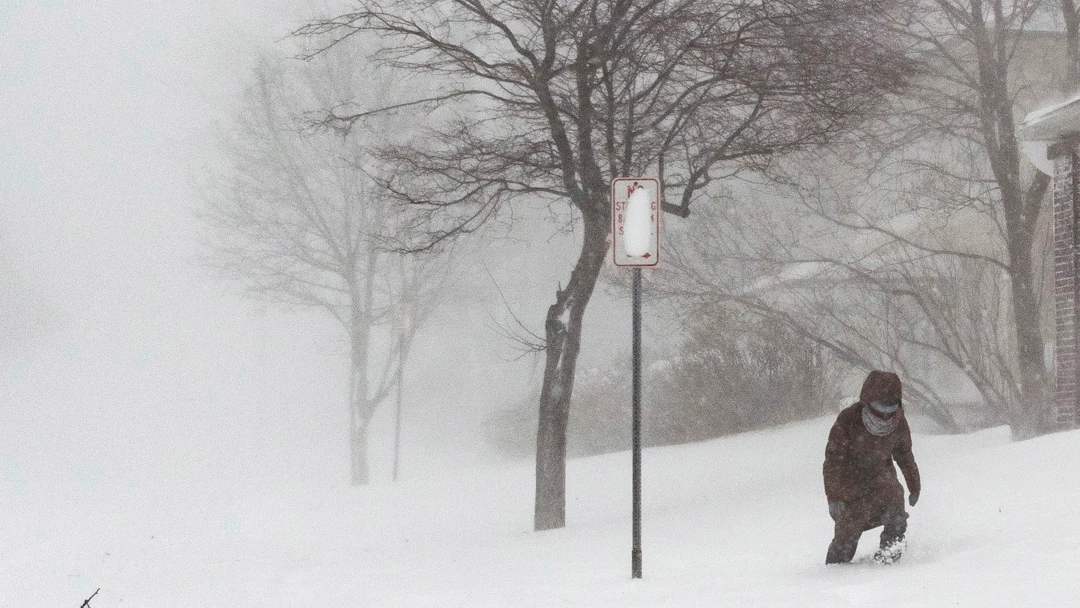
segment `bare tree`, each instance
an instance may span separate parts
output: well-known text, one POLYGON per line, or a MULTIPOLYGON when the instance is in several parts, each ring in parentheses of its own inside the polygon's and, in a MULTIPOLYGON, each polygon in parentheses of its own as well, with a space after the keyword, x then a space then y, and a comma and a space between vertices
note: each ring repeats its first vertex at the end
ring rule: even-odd
POLYGON ((886 255, 876 248, 845 256, 841 246, 823 252, 813 247, 821 242, 837 244, 852 236, 800 212, 798 207, 777 199, 754 207, 764 210, 769 208, 791 222, 789 234, 777 225, 782 221, 754 211, 743 203, 754 198, 740 191, 740 206, 747 215, 742 216, 734 209, 708 214, 710 221, 701 223, 672 243, 667 259, 672 269, 648 287, 654 296, 673 300, 666 308, 677 313, 718 303, 734 304, 770 324, 787 327, 829 355, 829 360, 845 368, 830 370, 831 375, 847 370, 894 369, 904 376, 909 400, 947 429, 956 429, 956 422, 922 369, 927 357, 912 356, 910 344, 904 341, 905 331, 917 332, 925 329, 925 318, 902 300, 910 290, 928 291, 937 283, 917 266, 906 268, 896 254, 886 255))
MULTIPOLYGON (((1040 305, 1033 248, 1042 201, 1049 184, 1049 176, 1024 167, 1017 132, 1017 101, 1023 90, 1015 85, 1010 68, 1024 38, 1023 33, 1040 4, 1035 0, 936 0, 933 19, 947 28, 928 22, 911 33, 933 57, 936 74, 917 95, 919 119, 932 126, 936 133, 968 141, 982 149, 988 171, 971 177, 981 180, 985 174, 994 184, 987 197, 1000 212, 1003 250, 997 260, 1008 276, 1021 398, 1016 405, 1025 411, 1012 416, 1017 437, 1029 437, 1038 432, 1040 415, 1048 399, 1049 378, 1044 361, 1044 342, 1040 326, 1040 305)), ((939 177, 952 175, 949 161, 929 161, 926 168, 939 177)))
POLYGON ((204 190, 203 220, 213 229, 208 262, 239 283, 251 296, 278 304, 316 308, 331 316, 344 329, 350 349, 349 436, 352 484, 368 483, 367 429, 377 407, 385 401, 400 378, 397 371, 420 324, 436 303, 434 297, 446 276, 442 261, 403 256, 388 251, 387 234, 396 231, 390 200, 374 186, 370 175, 379 169, 357 137, 337 133, 313 132, 306 127, 310 111, 357 99, 359 91, 386 92, 387 86, 357 64, 355 56, 341 51, 320 65, 264 60, 257 69, 236 122, 236 131, 226 145, 227 173, 204 190), (380 326, 390 326, 396 314, 398 335, 382 353, 373 349, 373 337, 380 326), (399 314, 407 306, 409 315, 399 314))
POLYGON ((909 405, 932 418, 947 431, 961 431, 976 425, 1011 422, 1016 399, 1015 348, 1010 329, 1007 284, 1001 270, 982 260, 947 253, 935 255, 884 238, 868 239, 864 230, 844 229, 789 206, 786 211, 810 232, 820 228, 828 241, 846 244, 827 248, 812 240, 784 240, 760 223, 753 229, 754 247, 741 240, 741 226, 721 218, 675 247, 668 259, 676 273, 653 289, 691 305, 703 301, 731 301, 774 323, 790 326, 819 345, 849 370, 893 369, 904 377, 909 405), (989 409, 977 412, 954 402, 957 386, 966 378, 989 409), (704 252, 715 257, 704 264, 699 260, 704 252), (739 277, 734 267, 751 276, 739 277))
MULTIPOLYGON (((900 368, 914 360, 929 357, 953 368, 977 387, 995 419, 1010 423, 1017 438, 1030 437, 1042 430, 1048 384, 1042 323, 1045 314, 1043 281, 1049 235, 1039 217, 1050 178, 1022 161, 1015 117, 1054 96, 1062 81, 1070 79, 1076 42, 1073 34, 1037 31, 1032 22, 1047 16, 1047 6, 1033 0, 931 0, 914 24, 898 24, 897 31, 909 38, 928 69, 881 120, 863 126, 860 137, 832 147, 836 156, 800 157, 786 175, 798 204, 785 209, 801 229, 795 231, 774 217, 760 221, 774 227, 770 244, 744 236, 731 255, 757 260, 760 273, 778 272, 783 265, 816 264, 834 269, 833 281, 857 281, 909 318, 899 324, 886 322, 885 307, 866 298, 859 310, 824 339, 839 340, 841 335, 866 337, 848 343, 851 365, 866 366, 887 362, 900 368), (850 319, 874 318, 877 336, 850 319), (917 317, 924 326, 906 324, 917 317)), ((942 402, 925 385, 923 405, 946 427, 954 425, 942 402)), ((826 297, 801 311, 841 321, 826 297)), ((794 310, 788 307, 764 307, 772 314, 794 310)), ((759 224, 752 231, 758 238, 770 233, 759 224)))
MULTIPOLYGON (((888 90, 897 88, 909 77, 911 67, 875 23, 896 16, 905 4, 847 0, 803 2, 736 0, 455 0, 437 4, 408 0, 368 0, 347 13, 309 23, 296 33, 313 39, 313 56, 361 32, 378 36, 384 47, 375 57, 385 65, 437 81, 438 93, 407 105, 438 104, 448 120, 430 133, 424 146, 395 146, 383 152, 400 170, 382 185, 414 209, 417 251, 478 229, 510 200, 545 200, 581 224, 580 254, 565 286, 558 289, 544 321, 545 372, 541 393, 536 465, 535 529, 564 526, 566 430, 584 314, 604 262, 610 228, 609 185, 612 177, 649 173, 660 175, 664 188, 662 211, 686 218, 706 186, 718 178, 764 162, 770 156, 826 141, 888 90)), ((327 114, 326 125, 353 125, 381 109, 327 114)), ((556 225, 570 224, 563 214, 556 225)))
MULTIPOLYGON (((1008 417, 1018 438, 1030 437, 1042 430, 1050 378, 1045 366, 1038 251, 1039 219, 1050 176, 1034 170, 1022 158, 1017 130, 1017 115, 1054 91, 1049 85, 1062 76, 1046 69, 1049 54, 1029 32, 1043 4, 1037 0, 934 0, 926 17, 908 31, 932 67, 932 77, 923 79, 908 97, 908 108, 914 120, 910 134, 926 144, 943 146, 953 154, 924 154, 905 166, 940 192, 939 202, 967 211, 980 210, 990 218, 999 237, 990 248, 977 249, 960 244, 951 250, 961 257, 980 258, 1007 276, 1009 317, 1017 371, 1016 396, 1008 401, 1013 410, 1008 417), (957 165, 956 157, 978 159, 974 166, 957 165), (1039 66, 1041 74, 1022 67, 1039 66)), ((907 199, 933 207, 925 192, 907 192, 907 199)), ((1075 54, 1071 50, 1058 56, 1075 54)))

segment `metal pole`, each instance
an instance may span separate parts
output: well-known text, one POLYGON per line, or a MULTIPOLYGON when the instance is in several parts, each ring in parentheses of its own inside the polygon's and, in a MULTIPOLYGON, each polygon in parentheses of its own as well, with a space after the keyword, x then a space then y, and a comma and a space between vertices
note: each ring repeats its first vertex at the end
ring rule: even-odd
POLYGON ((640 378, 641 348, 641 268, 635 267, 633 271, 632 302, 632 329, 633 333, 632 348, 632 465, 633 487, 633 537, 632 560, 632 578, 640 579, 642 575, 641 524, 641 440, 640 378))
POLYGON ((399 335, 399 351, 397 375, 397 397, 395 423, 395 433, 393 469, 393 480, 398 481, 400 453, 402 417, 402 391, 403 377, 404 355, 404 329, 399 335))

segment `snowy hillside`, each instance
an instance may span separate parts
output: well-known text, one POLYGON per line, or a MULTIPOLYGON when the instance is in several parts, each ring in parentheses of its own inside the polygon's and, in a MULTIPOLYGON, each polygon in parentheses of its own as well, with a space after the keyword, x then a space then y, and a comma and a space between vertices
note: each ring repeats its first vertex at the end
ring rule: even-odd
POLYGON ((531 464, 462 473, 462 477, 409 482, 334 493, 236 499, 183 492, 145 496, 126 488, 112 488, 113 496, 2 497, 0 521, 0 603, 1 607, 76 606, 100 586, 93 608, 139 607, 502 606, 1059 606, 1080 605, 1080 432, 1064 433, 1013 445, 1005 428, 960 437, 915 435, 915 451, 925 480, 922 500, 911 512, 908 555, 896 566, 877 566, 864 560, 875 549, 876 532, 865 534, 853 566, 823 566, 831 531, 819 474, 829 420, 821 420, 694 445, 646 450, 644 457, 644 580, 630 580, 629 455, 625 453, 572 461, 569 467, 568 527, 554 532, 531 533, 531 464))

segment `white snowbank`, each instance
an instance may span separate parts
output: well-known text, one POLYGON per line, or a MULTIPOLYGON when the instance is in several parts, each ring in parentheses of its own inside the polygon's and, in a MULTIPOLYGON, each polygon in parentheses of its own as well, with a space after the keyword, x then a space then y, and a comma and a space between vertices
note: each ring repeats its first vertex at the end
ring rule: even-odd
POLYGON ((532 472, 530 462, 456 477, 329 493, 228 500, 213 496, 127 494, 122 488, 102 489, 102 496, 35 498, 0 494, 0 606, 76 606, 100 586, 93 608, 124 606, 274 607, 321 606, 863 606, 1066 606, 1080 596, 1080 519, 1074 515, 1080 500, 1080 431, 1012 444, 1004 427, 966 436, 915 436, 915 450, 925 483, 921 502, 911 510, 908 553, 900 564, 883 568, 864 561, 874 548, 876 532, 865 534, 854 565, 826 567, 822 562, 831 531, 820 479, 824 443, 831 420, 821 420, 699 444, 647 450, 644 456, 644 580, 630 580, 630 456, 625 453, 570 461, 567 528, 543 533, 531 532, 532 472))

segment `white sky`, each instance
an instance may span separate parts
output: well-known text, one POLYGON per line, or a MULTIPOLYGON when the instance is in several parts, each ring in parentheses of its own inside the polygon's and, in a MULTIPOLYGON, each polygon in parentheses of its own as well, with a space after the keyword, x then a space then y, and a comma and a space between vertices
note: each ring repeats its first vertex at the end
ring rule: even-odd
MULTIPOLYGON (((198 227, 191 213, 195 173, 213 155, 213 121, 228 120, 260 48, 268 48, 313 12, 305 2, 188 0, 183 2, 3 0, 0 4, 0 273, 0 295, 13 284, 17 298, 0 303, 0 312, 24 333, 0 341, 0 483, 38 493, 184 483, 235 488, 246 482, 340 484, 347 479, 344 390, 347 360, 334 328, 316 314, 284 312, 239 299, 194 262, 198 227)), ((430 331, 412 369, 413 398, 429 409, 406 430, 405 471, 415 474, 491 458, 482 442, 484 414, 522 392, 531 370, 528 362, 504 364, 488 342, 470 340, 502 306, 494 296, 489 310, 430 331)), ((544 243, 506 245, 523 256, 491 255, 488 262, 522 318, 538 330, 559 281, 565 282, 574 251, 545 252, 566 245, 558 239, 544 243), (541 275, 515 285, 524 267, 541 275)), ((587 338, 582 365, 588 365, 589 351, 629 348, 628 315, 611 315, 611 301, 599 289, 589 309, 593 327, 616 326, 617 340, 587 338)), ((372 442, 376 480, 387 474, 389 408, 383 408, 372 442)))
POLYGON ((194 263, 196 224, 191 214, 193 178, 212 142, 212 121, 226 118, 248 74, 257 48, 271 46, 295 22, 285 15, 284 2, 151 2, 133 1, 75 2, 6 0, 0 6, 0 256, 14 261, 22 301, 19 313, 34 335, 2 350, 0 441, 2 482, 20 485, 87 488, 111 484, 193 480, 213 471, 227 485, 261 468, 269 475, 300 476, 334 467, 323 460, 334 455, 324 435, 343 417, 338 347, 317 316, 266 312, 232 296, 194 263))

